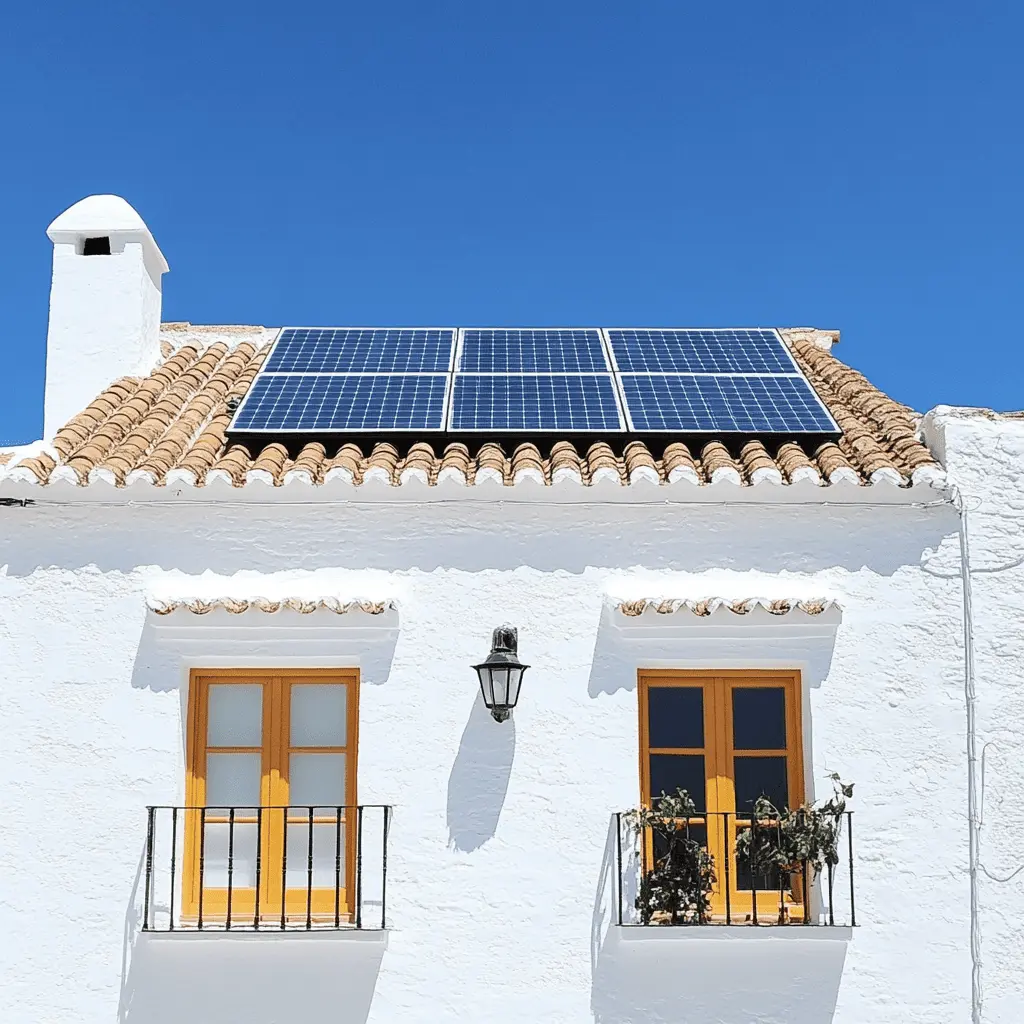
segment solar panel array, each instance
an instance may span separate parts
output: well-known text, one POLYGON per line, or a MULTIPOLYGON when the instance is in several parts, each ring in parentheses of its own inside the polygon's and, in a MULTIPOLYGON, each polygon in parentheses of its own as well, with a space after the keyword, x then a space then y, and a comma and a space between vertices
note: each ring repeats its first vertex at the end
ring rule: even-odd
POLYGON ((837 434, 840 430, 775 331, 770 329, 526 328, 285 328, 228 430, 240 433, 406 432, 511 433, 595 433, 837 434))

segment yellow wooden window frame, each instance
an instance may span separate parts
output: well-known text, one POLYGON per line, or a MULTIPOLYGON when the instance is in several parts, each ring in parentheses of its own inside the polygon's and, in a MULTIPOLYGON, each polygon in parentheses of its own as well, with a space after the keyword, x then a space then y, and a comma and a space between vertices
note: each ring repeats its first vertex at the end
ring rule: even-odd
MULTIPOLYGON (((209 753, 259 753, 261 757, 260 807, 279 808, 289 805, 288 765, 291 753, 345 754, 345 806, 355 808, 357 801, 358 706, 360 677, 357 669, 301 669, 194 669, 190 671, 186 755, 186 802, 182 894, 182 915, 187 919, 198 918, 200 906, 201 808, 206 807, 206 761, 209 753), (344 746, 291 746, 290 712, 292 687, 304 684, 340 684, 346 687, 346 742, 344 746), (262 744, 258 747, 229 747, 208 745, 209 701, 211 685, 253 684, 263 685, 262 744)), ((345 918, 351 917, 354 888, 356 830, 354 812, 343 812, 345 867, 342 877, 343 888, 336 898, 335 888, 314 888, 307 899, 307 888, 290 886, 283 893, 282 867, 287 825, 308 825, 308 816, 269 810, 262 813, 259 915, 261 920, 304 919, 309 911, 314 918, 333 918, 336 908, 345 918)), ((255 917, 258 897, 254 887, 232 886, 231 917, 240 924, 255 917)), ((202 913, 205 920, 223 919, 227 913, 227 889, 205 886, 202 895, 202 913)), ((337 823, 337 815, 313 817, 314 825, 337 823)), ((227 818, 207 815, 207 824, 227 822, 227 818)), ((235 824, 254 824, 257 819, 236 817, 235 824)))
MULTIPOLYGON (((651 794, 650 755, 660 753, 705 756, 705 773, 708 847, 715 860, 716 881, 712 894, 712 914, 717 917, 726 913, 725 868, 726 832, 721 812, 731 812, 728 848, 734 852, 737 827, 742 827, 743 817, 736 818, 734 757, 786 756, 789 805, 796 808, 804 801, 804 783, 801 674, 796 670, 703 670, 643 669, 638 672, 638 694, 641 798, 644 806, 651 806, 651 794), (651 747, 649 740, 649 694, 652 687, 696 687, 703 691, 704 744, 702 748, 651 747), (737 688, 782 688, 785 694, 786 748, 737 750, 733 746, 732 693, 737 688)), ((741 919, 753 911, 752 891, 738 889, 734 859, 729 866, 729 910, 733 920, 741 919)), ((757 893, 757 915, 766 919, 778 911, 778 891, 757 893)), ((785 897, 792 917, 799 918, 803 909, 788 892, 785 897)), ((645 861, 651 863, 651 850, 645 849, 645 861)))

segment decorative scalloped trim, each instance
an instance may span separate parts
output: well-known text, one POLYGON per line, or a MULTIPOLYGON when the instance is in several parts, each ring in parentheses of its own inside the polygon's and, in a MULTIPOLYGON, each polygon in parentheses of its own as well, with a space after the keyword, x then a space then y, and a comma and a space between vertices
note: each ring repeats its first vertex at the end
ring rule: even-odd
POLYGON ((773 615, 782 616, 798 610, 809 616, 819 615, 833 608, 840 609, 839 603, 832 598, 776 599, 759 598, 731 599, 713 597, 701 599, 662 599, 650 598, 617 602, 616 608, 622 615, 633 618, 641 615, 650 608, 659 614, 670 614, 685 610, 699 617, 707 617, 722 607, 736 615, 745 615, 758 606, 773 615))
POLYGON ((393 601, 377 601, 359 600, 343 601, 336 598, 326 597, 313 600, 298 598, 288 598, 277 600, 262 598, 250 599, 216 598, 208 600, 195 598, 164 601, 147 597, 147 608, 156 614, 163 616, 181 610, 202 616, 216 609, 222 609, 234 615, 242 614, 250 610, 272 613, 282 610, 292 610, 306 615, 322 609, 338 614, 361 612, 371 615, 380 615, 396 607, 393 601))

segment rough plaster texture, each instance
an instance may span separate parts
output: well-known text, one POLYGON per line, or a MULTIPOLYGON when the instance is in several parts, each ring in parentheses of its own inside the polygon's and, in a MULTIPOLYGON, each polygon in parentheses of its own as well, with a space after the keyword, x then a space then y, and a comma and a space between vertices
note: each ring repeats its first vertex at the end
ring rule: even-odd
MULTIPOLYGON (((37 506, 0 509, 1 757, 3 761, 0 932, 5 1021, 283 1021, 323 1014, 348 1024, 464 1021, 663 1024, 710 1019, 736 1024, 968 1021, 970 1004, 962 627, 957 517, 948 505, 879 508, 455 504, 209 507, 37 506), (362 670, 359 800, 394 804, 387 937, 151 937, 138 935, 138 888, 147 803, 179 803, 183 796, 183 722, 188 664, 358 664, 362 670), (821 793, 832 769, 856 782, 857 929, 830 937, 715 929, 644 939, 614 926, 610 879, 609 817, 638 797, 637 667, 796 666, 804 673, 808 784, 821 793), (373 587, 398 601, 397 623, 372 633, 333 613, 264 615, 244 632, 232 631, 228 614, 151 616, 145 598, 167 575, 240 573, 319 572, 332 595, 373 587), (621 629, 605 595, 640 577, 654 594, 815 594, 838 599, 843 614, 823 628, 804 629, 786 617, 681 625, 674 615, 655 628, 621 629), (470 664, 486 653, 490 629, 505 620, 519 625, 522 658, 532 664, 513 720, 497 726, 481 708, 470 664)), ((976 533, 979 686, 989 765, 983 857, 993 873, 1015 870, 1021 713, 1018 616, 1021 595, 1016 516, 1021 436, 1001 425, 943 420, 951 467, 991 457, 987 430, 1006 447, 984 485, 993 518, 976 533)), ((1020 876, 1008 883, 984 882, 986 1022, 1019 1020, 1020 876)))
POLYGON ((983 760, 980 901, 985 1021, 1009 1022, 1024 1018, 1024 847, 1020 839, 1024 825, 1024 807, 1020 796, 1024 782, 1024 521, 1024 420, 996 416, 984 411, 939 408, 925 419, 926 438, 935 451, 943 455, 962 492, 970 535, 978 697, 978 751, 983 760))

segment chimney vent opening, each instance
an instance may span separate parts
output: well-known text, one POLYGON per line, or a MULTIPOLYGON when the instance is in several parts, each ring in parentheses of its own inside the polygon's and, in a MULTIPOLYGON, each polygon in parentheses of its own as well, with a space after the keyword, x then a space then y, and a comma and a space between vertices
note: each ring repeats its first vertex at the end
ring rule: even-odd
POLYGON ((99 237, 89 237, 85 238, 82 251, 84 255, 111 255, 109 235, 99 237))

